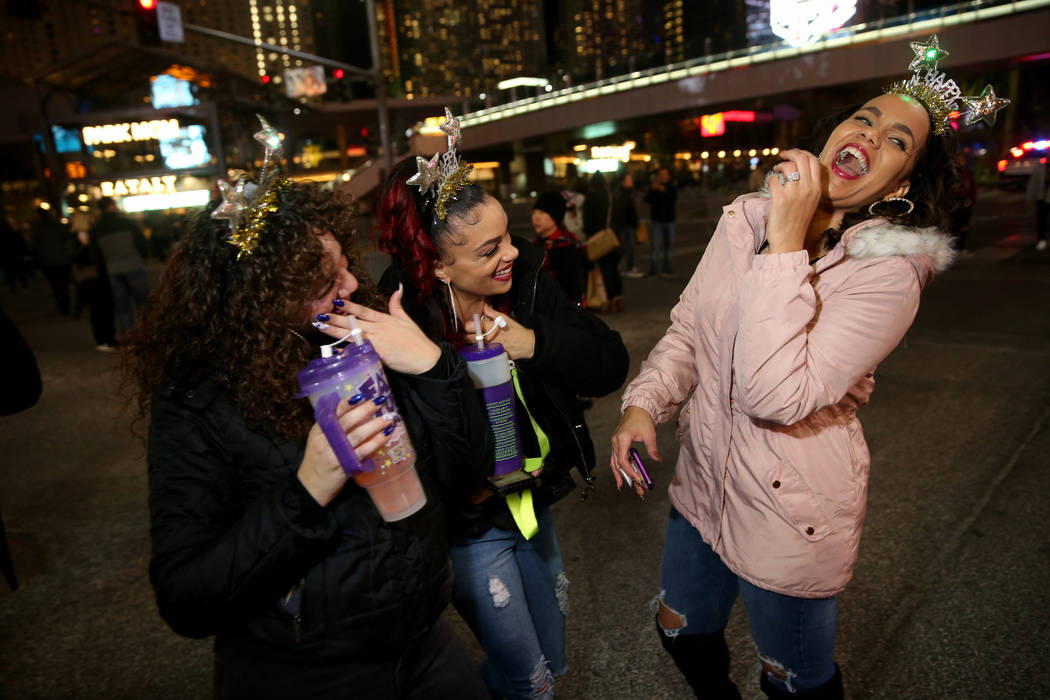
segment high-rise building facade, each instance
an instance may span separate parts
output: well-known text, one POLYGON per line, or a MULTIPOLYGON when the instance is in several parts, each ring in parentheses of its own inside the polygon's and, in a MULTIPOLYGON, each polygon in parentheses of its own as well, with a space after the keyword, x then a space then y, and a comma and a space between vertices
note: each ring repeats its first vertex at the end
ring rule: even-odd
POLYGON ((412 98, 439 95, 468 97, 494 90, 500 80, 521 76, 545 76, 546 55, 543 39, 543 10, 541 0, 475 0, 469 3, 458 0, 382 0, 376 4, 385 73, 394 93, 412 98))
MULTIPOLYGON (((61 2, 38 3, 39 11, 27 16, 6 16, 0 35, 0 72, 18 78, 34 75, 50 66, 75 58, 114 40, 137 43, 137 31, 130 0, 93 0, 93 3, 61 2)), ((237 35, 307 52, 313 52, 313 27, 309 0, 183 0, 179 3, 184 22, 221 30, 237 35)), ((300 60, 245 45, 186 31, 184 43, 163 46, 205 69, 224 67, 254 80, 268 74, 279 84, 284 69, 304 64, 300 60)))
POLYGON ((560 4, 559 29, 557 33, 563 68, 574 82, 597 79, 630 71, 636 68, 639 55, 644 57, 649 49, 645 29, 643 0, 568 0, 560 4))

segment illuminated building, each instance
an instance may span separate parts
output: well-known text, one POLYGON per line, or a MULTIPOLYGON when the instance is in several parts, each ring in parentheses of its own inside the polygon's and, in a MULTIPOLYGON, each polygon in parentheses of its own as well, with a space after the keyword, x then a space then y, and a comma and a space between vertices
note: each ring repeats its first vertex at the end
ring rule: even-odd
POLYGON ((467 97, 494 90, 499 81, 507 78, 542 75, 546 57, 543 45, 543 17, 541 0, 478 0, 468 3, 445 0, 411 0, 395 3, 391 0, 382 0, 376 4, 385 75, 394 92, 410 98, 440 95, 467 97))
POLYGON ((570 0, 560 3, 559 31, 556 40, 561 46, 564 66, 574 82, 620 74, 634 69, 637 57, 645 53, 646 47, 642 0, 570 0), (573 50, 566 50, 567 44, 573 50))
MULTIPOLYGON (((20 78, 36 74, 43 68, 75 57, 114 40, 137 44, 135 20, 129 12, 129 0, 95 0, 91 3, 40 3, 41 10, 37 16, 6 19, 0 37, 0 72, 20 78)), ((188 0, 180 3, 184 22, 208 27, 311 53, 314 48, 309 0, 188 0)), ((221 66, 256 80, 264 73, 270 74, 277 83, 285 68, 302 64, 298 61, 281 55, 187 31, 184 44, 162 46, 176 52, 188 62, 196 62, 204 68, 221 66)))

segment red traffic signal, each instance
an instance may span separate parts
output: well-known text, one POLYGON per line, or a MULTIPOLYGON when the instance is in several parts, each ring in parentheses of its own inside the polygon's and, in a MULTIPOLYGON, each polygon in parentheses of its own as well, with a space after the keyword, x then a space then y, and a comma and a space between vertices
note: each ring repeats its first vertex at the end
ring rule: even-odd
POLYGON ((161 44, 158 27, 157 14, 157 0, 135 0, 134 7, 135 20, 140 44, 156 46, 161 44))
POLYGON ((333 71, 333 76, 338 80, 342 80, 344 77, 344 69, 338 68, 333 71))

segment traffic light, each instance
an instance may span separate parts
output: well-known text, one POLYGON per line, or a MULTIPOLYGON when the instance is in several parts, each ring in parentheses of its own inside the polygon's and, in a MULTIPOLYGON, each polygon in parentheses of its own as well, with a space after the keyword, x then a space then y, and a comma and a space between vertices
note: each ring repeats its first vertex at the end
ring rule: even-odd
POLYGON ((158 26, 157 13, 157 0, 134 0, 134 11, 139 42, 143 46, 157 46, 161 44, 158 26))

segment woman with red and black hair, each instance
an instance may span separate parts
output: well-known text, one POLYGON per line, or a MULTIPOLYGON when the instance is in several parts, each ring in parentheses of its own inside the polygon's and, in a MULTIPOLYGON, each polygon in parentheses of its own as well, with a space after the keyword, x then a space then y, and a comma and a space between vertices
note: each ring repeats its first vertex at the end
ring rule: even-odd
MULTIPOLYGON (((476 313, 489 339, 502 344, 514 362, 525 406, 549 441, 549 451, 542 464, 542 477, 523 493, 504 496, 488 491, 459 495, 446 506, 451 519, 454 605, 476 634, 488 657, 482 670, 492 692, 508 698, 552 697, 553 677, 566 671, 564 628, 567 584, 549 506, 574 490, 570 469, 575 467, 591 489, 595 453, 576 395, 601 396, 615 391, 625 379, 630 361, 620 336, 565 295, 556 281, 543 269, 544 251, 508 233, 507 215, 499 201, 474 184, 464 184, 447 200, 444 218, 434 210, 434 202, 406 183, 416 171, 408 160, 393 171, 378 204, 380 247, 392 256, 392 263, 380 282, 380 291, 391 292, 403 284, 405 310, 432 340, 467 345, 473 338, 476 313)), ((521 401, 517 407, 525 455, 542 453, 521 401)))

